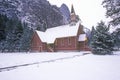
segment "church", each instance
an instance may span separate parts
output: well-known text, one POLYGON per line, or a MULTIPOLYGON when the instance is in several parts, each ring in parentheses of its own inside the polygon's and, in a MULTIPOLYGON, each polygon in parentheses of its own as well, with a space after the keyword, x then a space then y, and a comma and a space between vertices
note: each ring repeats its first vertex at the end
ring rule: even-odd
POLYGON ((89 51, 90 49, 87 44, 88 40, 86 35, 83 29, 83 25, 81 25, 81 21, 79 20, 78 19, 76 15, 72 4, 71 12, 71 16, 70 23, 66 25, 59 26, 52 28, 47 29, 45 32, 40 31, 36 30, 35 31, 32 38, 31 43, 31 52, 57 52, 62 51, 60 52, 65 51, 89 51))

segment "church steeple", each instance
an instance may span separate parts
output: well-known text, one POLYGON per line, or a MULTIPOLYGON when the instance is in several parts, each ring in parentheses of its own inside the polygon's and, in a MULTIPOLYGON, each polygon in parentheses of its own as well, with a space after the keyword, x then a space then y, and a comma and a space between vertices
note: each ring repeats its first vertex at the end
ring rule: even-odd
POLYGON ((74 8, 72 3, 71 8, 71 14, 74 13, 75 14, 74 8))
POLYGON ((71 12, 70 19, 70 23, 71 25, 75 25, 77 20, 76 17, 75 11, 72 3, 71 8, 71 12))

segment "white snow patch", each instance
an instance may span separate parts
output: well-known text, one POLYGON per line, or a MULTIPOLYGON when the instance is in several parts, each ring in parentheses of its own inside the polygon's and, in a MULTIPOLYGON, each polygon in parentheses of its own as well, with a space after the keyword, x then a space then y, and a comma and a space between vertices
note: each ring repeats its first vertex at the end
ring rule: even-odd
MULTIPOLYGON (((100 56, 89 54, 87 55, 78 57, 67 59, 56 61, 57 62, 48 63, 33 65, 25 67, 20 67, 16 69, 10 71, 0 72, 0 79, 3 80, 119 80, 120 78, 120 56, 118 55, 112 55, 100 56)), ((61 53, 63 52, 56 54, 47 54, 49 53, 43 54, 0 54, 0 63, 6 63, 5 65, 9 65, 6 62, 6 61, 10 63, 15 63, 15 65, 17 61, 22 61, 20 60, 24 61, 20 63, 22 63, 26 60, 29 60, 27 62, 32 61, 30 62, 39 61, 63 57, 68 57, 80 54, 82 53, 75 53, 77 52, 69 53, 61 53)))

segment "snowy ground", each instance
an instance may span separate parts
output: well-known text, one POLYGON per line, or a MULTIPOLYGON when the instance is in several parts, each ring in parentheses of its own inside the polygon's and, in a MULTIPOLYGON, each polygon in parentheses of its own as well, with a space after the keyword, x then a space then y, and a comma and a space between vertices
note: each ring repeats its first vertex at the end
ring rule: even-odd
MULTIPOLYGON (((81 55, 84 53, 89 53, 87 52, 75 52, 65 53, 61 52, 59 53, 37 53, 29 54, 31 53, 25 54, 26 53, 20 54, 13 54, 15 53, 9 54, 11 53, 3 54, 1 52, 0 57, 0 69, 3 69, 1 68, 17 65, 21 65, 26 64, 37 63, 33 65, 31 65, 18 67, 12 70, 7 71, 6 69, 4 72, 4 70, 0 72, 0 80, 120 80, 120 55, 109 55, 101 56, 89 54, 85 55, 81 55)), ((120 52, 116 52, 114 53, 119 54, 120 52)))

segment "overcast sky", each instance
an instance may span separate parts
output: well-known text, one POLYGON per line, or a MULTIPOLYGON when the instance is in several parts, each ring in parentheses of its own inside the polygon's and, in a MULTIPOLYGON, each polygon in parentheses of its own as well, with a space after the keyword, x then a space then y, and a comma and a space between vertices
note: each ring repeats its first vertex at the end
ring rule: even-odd
POLYGON ((96 25, 96 24, 102 20, 105 21, 106 20, 105 13, 105 8, 103 8, 103 6, 101 4, 103 0, 48 0, 51 4, 56 5, 59 7, 60 7, 62 3, 65 3, 69 8, 71 11, 71 4, 73 4, 76 14, 79 15, 80 19, 81 17, 82 23, 85 27, 87 27, 91 29, 91 27, 96 25))

